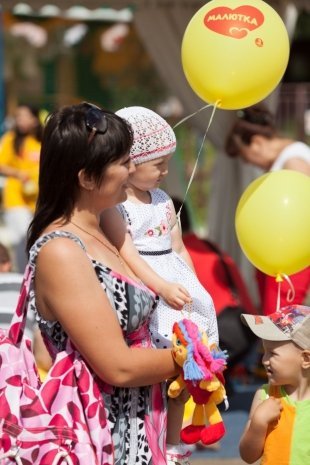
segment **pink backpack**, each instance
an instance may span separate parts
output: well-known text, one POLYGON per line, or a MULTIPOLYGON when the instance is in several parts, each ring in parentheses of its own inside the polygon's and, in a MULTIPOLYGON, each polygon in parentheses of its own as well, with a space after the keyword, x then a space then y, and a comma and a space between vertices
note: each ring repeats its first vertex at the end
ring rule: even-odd
POLYGON ((15 463, 19 465, 110 465, 114 464, 112 439, 107 423, 103 400, 99 387, 99 383, 72 344, 68 341, 66 349, 58 354, 44 382, 40 380, 31 347, 31 341, 23 336, 26 317, 29 291, 34 272, 29 264, 26 269, 16 310, 8 333, 0 328, 0 465, 11 465, 15 463))

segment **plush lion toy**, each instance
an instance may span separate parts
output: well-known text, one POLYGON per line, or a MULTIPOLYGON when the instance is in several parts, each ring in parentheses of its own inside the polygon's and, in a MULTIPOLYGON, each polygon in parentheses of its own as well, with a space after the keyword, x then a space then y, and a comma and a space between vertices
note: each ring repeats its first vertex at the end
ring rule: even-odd
POLYGON ((192 418, 192 423, 181 430, 181 440, 189 445, 200 441, 206 445, 216 442, 224 436, 225 432, 225 427, 220 413, 217 407, 223 400, 228 407, 226 393, 224 386, 225 381, 222 373, 226 366, 226 356, 224 352, 217 350, 210 350, 206 334, 199 331, 197 325, 189 319, 184 319, 173 325, 173 356, 178 365, 183 368, 181 375, 171 383, 168 389, 168 395, 173 398, 177 397, 182 391, 186 387, 193 399, 195 406, 192 418))

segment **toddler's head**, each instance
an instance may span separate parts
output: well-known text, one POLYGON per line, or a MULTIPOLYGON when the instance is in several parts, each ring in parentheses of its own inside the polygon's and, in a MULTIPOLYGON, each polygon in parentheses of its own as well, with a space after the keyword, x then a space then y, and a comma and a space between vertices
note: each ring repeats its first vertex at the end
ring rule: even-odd
POLYGON ((301 378, 299 374, 303 373, 303 377, 310 379, 310 307, 299 305, 291 305, 282 308, 278 311, 267 316, 243 314, 241 319, 248 325, 255 335, 263 340, 264 351, 263 362, 270 383, 277 385, 295 385, 299 384, 301 378))
POLYGON ((310 307, 302 305, 289 305, 267 316, 242 314, 242 319, 250 328, 255 335, 264 340, 275 341, 290 341, 294 343, 302 349, 310 349, 310 307))
POLYGON ((139 106, 134 106, 130 107, 126 107, 117 111, 116 114, 130 123, 134 134, 134 141, 130 153, 131 158, 134 164, 136 165, 172 154, 176 148, 176 138, 173 130, 171 127, 163 118, 153 111, 147 108, 139 106))

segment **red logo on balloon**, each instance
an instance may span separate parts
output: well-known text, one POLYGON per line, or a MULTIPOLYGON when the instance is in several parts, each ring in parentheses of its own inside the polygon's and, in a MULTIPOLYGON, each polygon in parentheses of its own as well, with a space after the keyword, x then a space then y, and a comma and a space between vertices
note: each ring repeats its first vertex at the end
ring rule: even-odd
POLYGON ((217 33, 234 38, 239 39, 246 37, 248 33, 260 27, 264 21, 264 16, 262 12, 253 6, 246 5, 233 9, 226 7, 218 7, 211 10, 207 13, 204 19, 204 23, 207 28, 217 33))

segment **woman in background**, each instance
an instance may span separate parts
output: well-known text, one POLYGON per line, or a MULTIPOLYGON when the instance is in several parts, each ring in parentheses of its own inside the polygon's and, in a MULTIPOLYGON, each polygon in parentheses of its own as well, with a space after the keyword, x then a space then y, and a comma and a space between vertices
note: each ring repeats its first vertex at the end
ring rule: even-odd
POLYGON ((12 246, 13 258, 17 271, 23 272, 26 264, 25 241, 26 233, 30 222, 32 218, 37 197, 38 187, 39 162, 42 132, 42 128, 39 117, 39 110, 29 105, 22 104, 17 107, 14 118, 15 120, 14 128, 5 133, 0 142, 0 173, 6 177, 3 193, 2 205, 4 212, 4 220, 10 236, 10 245, 12 246))
MULTIPOLYGON (((276 127, 274 115, 268 109, 262 105, 256 105, 237 112, 237 118, 232 127, 227 137, 226 144, 226 152, 231 157, 241 157, 246 163, 250 163, 266 171, 275 171, 283 169, 288 169, 302 172, 306 175, 310 176, 310 149, 308 145, 300 141, 296 141, 291 138, 280 135, 276 127)), ((277 299, 278 285, 273 277, 267 275, 257 270, 257 278, 259 291, 261 299, 262 311, 265 315, 275 312, 277 299)), ((310 267, 301 271, 290 276, 293 285, 295 290, 294 304, 303 304, 310 288, 310 267)), ((281 287, 281 299, 280 306, 287 306, 287 293, 289 290, 288 284, 284 281, 281 287)))

